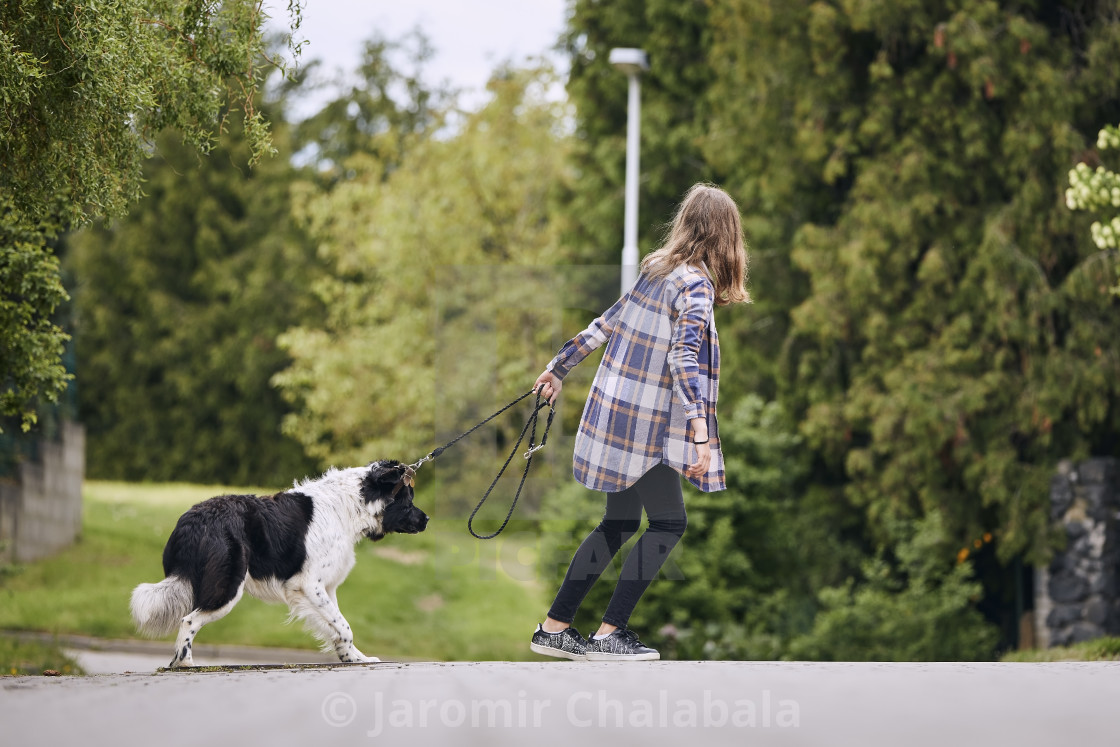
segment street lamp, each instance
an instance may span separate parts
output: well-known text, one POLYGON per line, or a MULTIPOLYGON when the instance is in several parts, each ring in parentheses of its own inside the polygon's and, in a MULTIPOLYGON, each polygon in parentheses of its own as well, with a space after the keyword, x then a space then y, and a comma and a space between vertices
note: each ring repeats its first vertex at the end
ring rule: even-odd
POLYGON ((628 99, 624 222, 624 243, 622 254, 621 293, 625 294, 637 280, 638 268, 637 228, 640 131, 640 74, 649 70, 649 57, 644 50, 632 48, 613 48, 609 54, 609 62, 627 75, 629 84, 628 99))

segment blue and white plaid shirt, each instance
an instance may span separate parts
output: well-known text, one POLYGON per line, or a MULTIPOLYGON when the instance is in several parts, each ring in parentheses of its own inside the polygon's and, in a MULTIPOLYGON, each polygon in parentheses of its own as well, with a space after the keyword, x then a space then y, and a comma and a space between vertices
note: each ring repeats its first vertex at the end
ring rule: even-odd
POLYGON ((688 480, 705 492, 725 489, 724 461, 719 442, 716 416, 720 355, 713 313, 714 287, 705 271, 683 264, 664 278, 653 280, 643 273, 632 289, 578 335, 565 344, 547 368, 561 379, 591 352, 606 343, 606 349, 589 394, 575 442, 573 475, 585 487, 606 492, 620 492, 633 484, 653 466, 664 462, 681 473, 696 460, 696 449, 689 438, 688 421, 701 416, 707 419, 712 459, 707 474, 688 480))

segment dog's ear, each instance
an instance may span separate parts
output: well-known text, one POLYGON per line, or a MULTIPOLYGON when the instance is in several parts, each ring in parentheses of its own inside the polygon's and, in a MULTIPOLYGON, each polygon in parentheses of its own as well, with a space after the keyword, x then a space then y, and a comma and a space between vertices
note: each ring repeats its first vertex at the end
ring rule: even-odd
POLYGON ((404 471, 405 465, 396 460, 387 459, 373 462, 369 464, 369 478, 379 484, 395 484, 400 478, 404 471))
POLYGON ((362 481, 362 496, 366 503, 382 498, 387 499, 393 494, 394 489, 408 470, 407 466, 396 460, 381 460, 370 463, 366 477, 362 481))

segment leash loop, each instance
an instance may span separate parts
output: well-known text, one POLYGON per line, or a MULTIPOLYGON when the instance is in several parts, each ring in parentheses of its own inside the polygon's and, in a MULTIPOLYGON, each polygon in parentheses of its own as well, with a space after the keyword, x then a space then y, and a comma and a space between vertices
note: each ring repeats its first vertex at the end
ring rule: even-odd
POLYGON ((551 407, 545 430, 540 445, 535 445, 537 420, 540 410, 549 405, 547 401, 541 403, 539 391, 537 392, 534 408, 504 464, 468 518, 468 531, 474 537, 481 540, 492 539, 502 532, 510 521, 522 492, 532 463, 532 455, 546 444, 548 430, 551 425, 555 410, 551 407), (526 432, 530 432, 529 439, 529 448, 524 457, 526 461, 522 475, 507 515, 495 532, 487 535, 480 535, 473 528, 473 520, 491 494, 500 479, 517 453, 525 437, 526 432))
POLYGON ((424 464, 437 458, 448 448, 533 394, 536 395, 533 409, 509 455, 496 476, 470 515, 467 522, 468 530, 472 536, 478 539, 492 539, 502 532, 509 523, 525 484, 534 454, 544 448, 555 414, 555 408, 546 401, 542 402, 540 391, 535 387, 517 398, 471 428, 412 464, 406 465, 404 473, 394 492, 403 484, 412 484, 417 470, 424 464), (500 527, 494 533, 487 535, 479 535, 473 528, 473 520, 503 475, 525 439, 526 433, 529 433, 528 449, 523 456, 526 461, 523 473, 508 512, 500 527), (536 443, 537 422, 540 410, 548 406, 549 411, 540 443, 536 443))

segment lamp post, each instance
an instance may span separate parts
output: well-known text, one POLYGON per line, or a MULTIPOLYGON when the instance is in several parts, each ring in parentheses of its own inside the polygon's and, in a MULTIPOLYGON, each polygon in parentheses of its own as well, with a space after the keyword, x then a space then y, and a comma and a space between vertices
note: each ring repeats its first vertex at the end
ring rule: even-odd
POLYGON ((625 294, 637 280, 638 266, 637 228, 640 132, 640 74, 649 70, 649 58, 644 50, 632 48, 613 48, 609 54, 609 62, 628 76, 628 99, 624 223, 624 243, 622 254, 621 293, 625 294))

